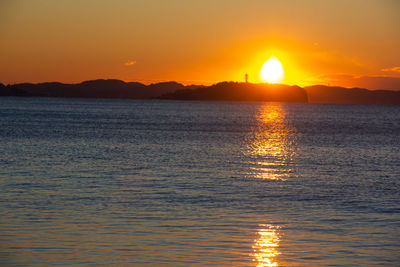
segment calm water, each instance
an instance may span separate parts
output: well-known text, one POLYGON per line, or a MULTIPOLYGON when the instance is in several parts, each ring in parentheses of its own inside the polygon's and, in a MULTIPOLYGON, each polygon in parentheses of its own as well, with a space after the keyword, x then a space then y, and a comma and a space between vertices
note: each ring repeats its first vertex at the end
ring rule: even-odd
POLYGON ((328 105, 306 104, 99 100, 30 98, 0 98, 0 266, 52 265, 197 266, 211 265, 223 266, 400 266, 400 106, 380 105, 328 105))

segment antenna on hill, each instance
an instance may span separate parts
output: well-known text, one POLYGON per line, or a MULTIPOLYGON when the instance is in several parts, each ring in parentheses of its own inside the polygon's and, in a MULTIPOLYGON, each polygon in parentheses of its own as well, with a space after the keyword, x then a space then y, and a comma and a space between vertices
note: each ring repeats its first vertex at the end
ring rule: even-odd
POLYGON ((248 83, 248 74, 246 72, 245 77, 245 82, 248 83))

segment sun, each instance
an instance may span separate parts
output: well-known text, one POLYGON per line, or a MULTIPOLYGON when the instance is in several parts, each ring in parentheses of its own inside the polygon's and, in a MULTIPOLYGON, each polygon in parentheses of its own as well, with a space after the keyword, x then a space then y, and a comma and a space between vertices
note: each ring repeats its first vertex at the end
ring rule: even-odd
POLYGON ((266 61, 261 69, 260 73, 260 77, 262 81, 270 83, 277 83, 281 81, 284 75, 284 71, 282 65, 279 60, 275 57, 271 57, 270 59, 266 61))

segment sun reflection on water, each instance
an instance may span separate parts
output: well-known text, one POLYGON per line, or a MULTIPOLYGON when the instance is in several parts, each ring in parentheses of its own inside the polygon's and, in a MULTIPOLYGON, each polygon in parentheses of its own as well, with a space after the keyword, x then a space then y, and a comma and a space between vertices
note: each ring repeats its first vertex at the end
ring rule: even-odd
POLYGON ((258 238, 254 242, 253 249, 253 253, 252 255, 257 263, 256 267, 262 267, 279 266, 275 258, 275 257, 281 253, 278 251, 279 245, 279 232, 278 234, 279 227, 271 225, 261 224, 258 233, 258 238))
POLYGON ((292 170, 290 168, 290 163, 293 156, 296 139, 294 134, 295 130, 289 123, 287 117, 287 111, 283 103, 269 103, 260 107, 256 119, 257 123, 251 133, 247 138, 247 148, 246 155, 252 159, 248 162, 251 176, 258 178, 273 180, 285 180, 285 175, 292 170))

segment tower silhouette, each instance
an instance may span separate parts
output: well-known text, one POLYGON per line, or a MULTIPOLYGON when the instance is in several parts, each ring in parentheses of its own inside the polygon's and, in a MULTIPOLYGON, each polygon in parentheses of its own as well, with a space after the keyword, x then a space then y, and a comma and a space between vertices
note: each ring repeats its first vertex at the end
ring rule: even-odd
POLYGON ((248 74, 246 72, 245 77, 245 82, 248 83, 248 74))

